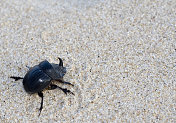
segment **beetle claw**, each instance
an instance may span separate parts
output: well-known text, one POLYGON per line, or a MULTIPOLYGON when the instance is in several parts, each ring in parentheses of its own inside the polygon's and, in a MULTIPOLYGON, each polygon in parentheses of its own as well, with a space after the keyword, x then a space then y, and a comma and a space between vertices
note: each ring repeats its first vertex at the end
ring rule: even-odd
POLYGON ((67 93, 70 93, 74 95, 74 93, 69 90, 65 88, 64 90, 63 88, 63 92, 67 95, 67 93))
POLYGON ((76 95, 72 92, 70 92, 71 94, 75 96, 76 95))
POLYGON ((38 118, 40 116, 41 112, 40 108, 39 110, 39 113, 38 118))

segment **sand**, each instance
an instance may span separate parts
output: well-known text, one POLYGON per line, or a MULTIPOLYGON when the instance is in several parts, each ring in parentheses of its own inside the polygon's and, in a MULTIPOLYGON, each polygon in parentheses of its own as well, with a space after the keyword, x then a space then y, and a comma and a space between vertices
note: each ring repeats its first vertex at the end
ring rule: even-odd
POLYGON ((133 2, 129 0, 34 0, 36 1, 28 0, 1 0, 0 3, 0 108, 0 123, 15 122, 47 122, 51 123, 58 122, 70 123, 93 122, 147 122, 172 123, 176 122, 176 0, 137 1, 133 2), (44 95, 44 107, 40 117, 38 117, 41 98, 36 94, 27 94, 23 87, 22 80, 15 81, 9 76, 24 76, 28 70, 27 66, 33 66, 46 59, 52 63, 59 63, 58 57, 63 59, 64 65, 67 69, 67 73, 63 79, 72 83, 76 86, 73 87, 55 82, 59 86, 69 89, 75 93, 75 96, 71 95, 65 95, 60 89, 43 91, 44 95))

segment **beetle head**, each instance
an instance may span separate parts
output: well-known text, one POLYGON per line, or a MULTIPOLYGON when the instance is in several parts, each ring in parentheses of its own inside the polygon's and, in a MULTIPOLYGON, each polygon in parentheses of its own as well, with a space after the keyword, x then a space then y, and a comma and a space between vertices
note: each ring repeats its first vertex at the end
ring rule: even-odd
POLYGON ((51 64, 54 69, 56 74, 58 75, 56 75, 57 77, 55 78, 62 78, 66 73, 66 68, 62 66, 60 66, 57 64, 51 63, 53 64, 51 64))
POLYGON ((66 73, 66 69, 67 68, 63 67, 63 62, 61 58, 57 58, 61 61, 60 62, 59 64, 55 64, 53 63, 51 64, 55 71, 57 75, 56 74, 57 77, 55 78, 63 78, 63 77, 66 73))

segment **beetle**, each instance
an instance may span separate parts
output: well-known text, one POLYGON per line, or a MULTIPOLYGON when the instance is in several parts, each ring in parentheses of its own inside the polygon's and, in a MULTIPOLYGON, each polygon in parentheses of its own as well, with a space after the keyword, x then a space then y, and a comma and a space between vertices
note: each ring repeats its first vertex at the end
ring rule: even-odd
POLYGON ((39 97, 41 97, 41 103, 39 111, 39 117, 43 108, 43 99, 44 97, 42 91, 46 88, 49 90, 53 90, 57 88, 60 89, 67 95, 67 93, 70 93, 74 95, 74 93, 69 90, 65 88, 62 88, 54 84, 52 84, 52 81, 57 81, 61 83, 70 85, 75 86, 69 82, 64 81, 63 78, 63 77, 66 73, 66 67, 63 67, 63 62, 61 58, 58 58, 60 62, 59 64, 51 63, 50 63, 46 60, 43 61, 33 67, 29 68, 29 69, 25 76, 23 77, 13 76, 9 77, 16 80, 14 81, 17 81, 21 79, 23 79, 23 86, 26 92, 30 94, 38 93, 39 97))

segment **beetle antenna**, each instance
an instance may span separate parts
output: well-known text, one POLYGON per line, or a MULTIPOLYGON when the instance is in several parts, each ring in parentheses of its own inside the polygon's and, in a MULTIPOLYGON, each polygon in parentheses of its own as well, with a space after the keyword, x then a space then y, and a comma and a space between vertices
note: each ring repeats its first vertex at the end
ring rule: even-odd
POLYGON ((25 79, 21 77, 12 76, 9 78, 15 79, 15 81, 18 81, 20 79, 25 79))
POLYGON ((63 63, 62 59, 58 57, 58 58, 60 61, 59 66, 63 66, 63 63))
POLYGON ((31 67, 30 67, 26 65, 26 66, 29 70, 31 67))

